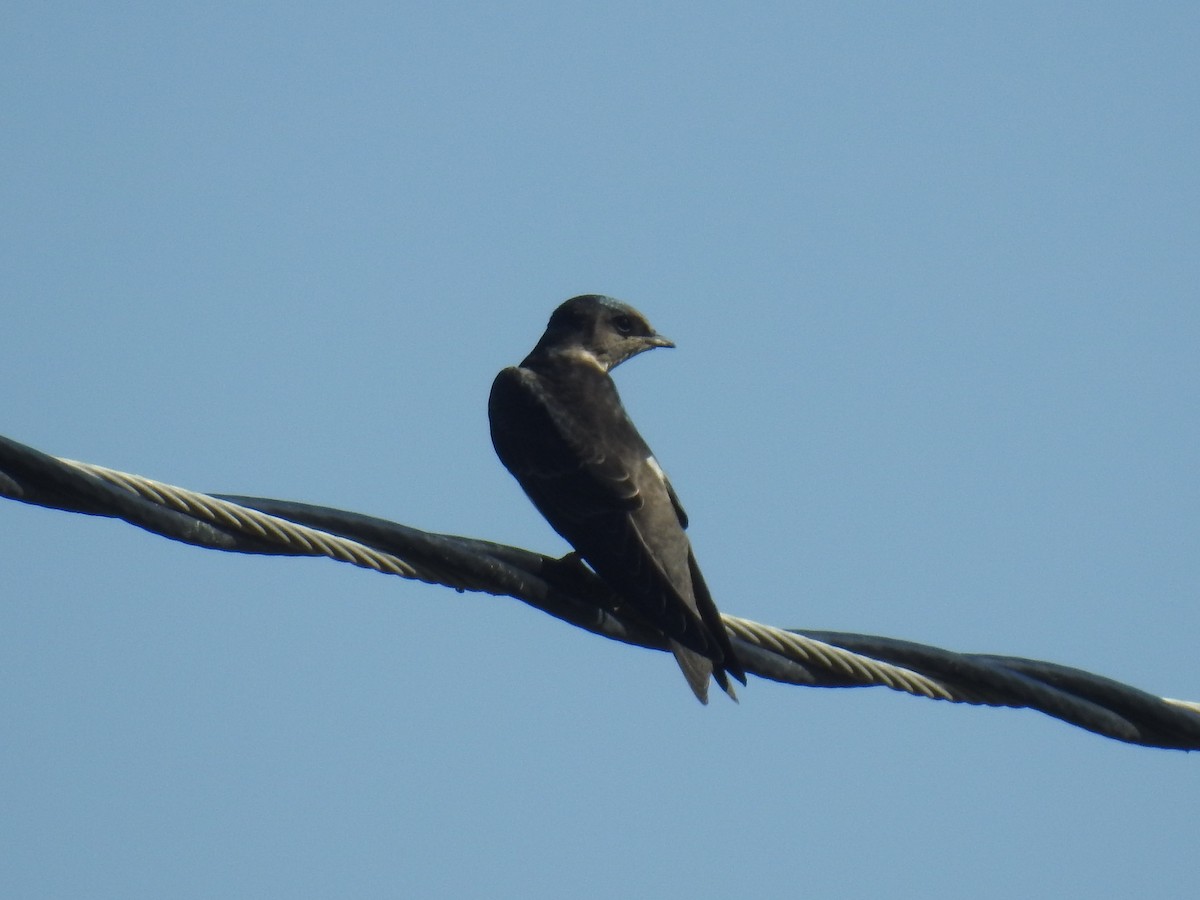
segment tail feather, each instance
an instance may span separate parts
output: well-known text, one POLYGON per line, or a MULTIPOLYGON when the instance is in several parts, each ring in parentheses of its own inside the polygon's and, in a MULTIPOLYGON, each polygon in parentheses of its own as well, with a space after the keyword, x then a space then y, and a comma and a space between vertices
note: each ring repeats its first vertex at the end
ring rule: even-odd
POLYGON ((711 660, 671 639, 669 646, 692 691, 702 704, 708 704, 708 685, 713 673, 713 665, 711 660))
MULTIPOLYGON (((733 686, 730 681, 727 670, 722 667, 714 667, 713 676, 721 688, 735 703, 740 702, 733 686)), ((744 685, 745 681, 745 677, 743 673, 739 679, 744 685)))
POLYGON ((721 688, 736 702, 737 696, 723 668, 715 668, 712 660, 699 653, 671 640, 669 646, 692 691, 702 704, 708 704, 708 689, 710 679, 715 678, 721 688))
POLYGON ((727 675, 731 675, 745 686, 746 674, 733 649, 728 631, 703 577, 693 554, 689 553, 689 569, 696 606, 695 610, 707 627, 711 637, 717 646, 714 656, 720 660, 715 676, 719 684, 733 699, 737 699, 730 686, 727 675))

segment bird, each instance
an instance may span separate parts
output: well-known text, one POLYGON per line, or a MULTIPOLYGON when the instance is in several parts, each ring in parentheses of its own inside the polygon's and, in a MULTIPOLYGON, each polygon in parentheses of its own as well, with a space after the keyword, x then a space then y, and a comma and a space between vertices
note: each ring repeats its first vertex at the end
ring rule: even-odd
POLYGON ((502 369, 493 381, 488 404, 490 432, 496 454, 549 524, 574 548, 575 553, 635 615, 661 632, 698 701, 707 703, 710 678, 736 701, 729 675, 745 684, 745 673, 732 648, 730 638, 698 566, 686 530, 689 520, 669 479, 626 412, 610 373, 616 366, 645 351, 676 346, 653 329, 644 315, 623 302, 593 293, 569 299, 555 309, 540 340, 519 365, 502 369))

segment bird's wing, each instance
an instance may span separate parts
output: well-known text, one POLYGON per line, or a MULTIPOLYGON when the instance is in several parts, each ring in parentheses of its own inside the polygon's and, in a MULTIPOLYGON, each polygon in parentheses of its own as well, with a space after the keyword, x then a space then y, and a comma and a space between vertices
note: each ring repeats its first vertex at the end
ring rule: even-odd
POLYGON ((691 547, 681 527, 688 521, 671 486, 629 423, 629 435, 614 435, 612 444, 600 441, 566 410, 560 408, 533 373, 515 367, 503 370, 495 379, 489 403, 492 437, 498 455, 546 519, 589 563, 593 569, 646 619, 686 647, 718 660, 724 656, 722 635, 712 635, 695 602, 689 565, 691 547), (632 445, 640 450, 635 459, 628 459, 632 445))
POLYGON ((589 435, 582 433, 579 423, 556 403, 533 373, 512 366, 501 371, 495 379, 489 401, 489 415, 493 442, 498 456, 557 531, 601 515, 625 514, 639 508, 643 502, 631 471, 617 455, 609 452, 589 435))

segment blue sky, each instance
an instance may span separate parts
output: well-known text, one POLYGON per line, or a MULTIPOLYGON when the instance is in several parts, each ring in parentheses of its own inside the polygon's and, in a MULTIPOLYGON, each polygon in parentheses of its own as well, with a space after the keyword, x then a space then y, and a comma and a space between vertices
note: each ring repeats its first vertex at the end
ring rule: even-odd
MULTIPOLYGON (((555 553, 565 550, 492 455, 484 410, 493 373, 527 353, 556 303, 578 292, 607 292, 638 306, 679 348, 643 356, 617 372, 624 400, 688 506, 697 555, 723 610, 778 625, 858 631, 1073 664, 1170 696, 1200 699, 1199 506, 1200 10, 1193 4, 532 4, 117 4, 82 10, 61 4, 10 4, 0 34, 0 230, 2 433, 44 450, 200 489, 300 499, 555 553)), ((823 692, 752 682, 738 704, 696 705, 669 656, 608 643, 504 599, 459 594, 322 561, 237 557, 177 545, 122 524, 0 502, 0 882, 22 897, 445 896, 1105 896, 1192 897, 1200 777, 1187 754, 1125 747, 1028 712, 954 707, 877 690, 823 692)))

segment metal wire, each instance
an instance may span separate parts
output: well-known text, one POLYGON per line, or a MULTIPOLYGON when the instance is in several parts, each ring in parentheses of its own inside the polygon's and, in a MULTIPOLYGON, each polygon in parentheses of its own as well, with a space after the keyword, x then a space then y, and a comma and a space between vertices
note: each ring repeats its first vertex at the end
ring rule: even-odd
POLYGON ((299 555, 324 556, 364 568, 408 578, 421 578, 416 569, 398 557, 376 551, 367 546, 207 495, 120 471, 68 459, 60 459, 64 464, 107 481, 151 501, 222 527, 235 529, 249 536, 278 545, 299 555))
MULTIPOLYGON (((578 626, 617 641, 666 650, 665 636, 632 616, 590 570, 573 558, 555 559, 518 548, 470 538, 435 534, 363 515, 287 501, 204 494, 105 467, 53 457, 0 436, 0 494, 26 503, 94 515, 117 517, 155 533, 198 546, 243 553, 326 557, 383 573, 464 590, 510 596, 578 626)), ((1047 662, 995 655, 965 654, 886 637, 778 628, 727 614, 723 617, 746 673, 785 683, 817 687, 881 686, 912 695, 951 702, 1032 708, 1101 735, 1136 744, 1175 749, 1200 749, 1200 702, 1161 698, 1093 674, 1047 662)))

